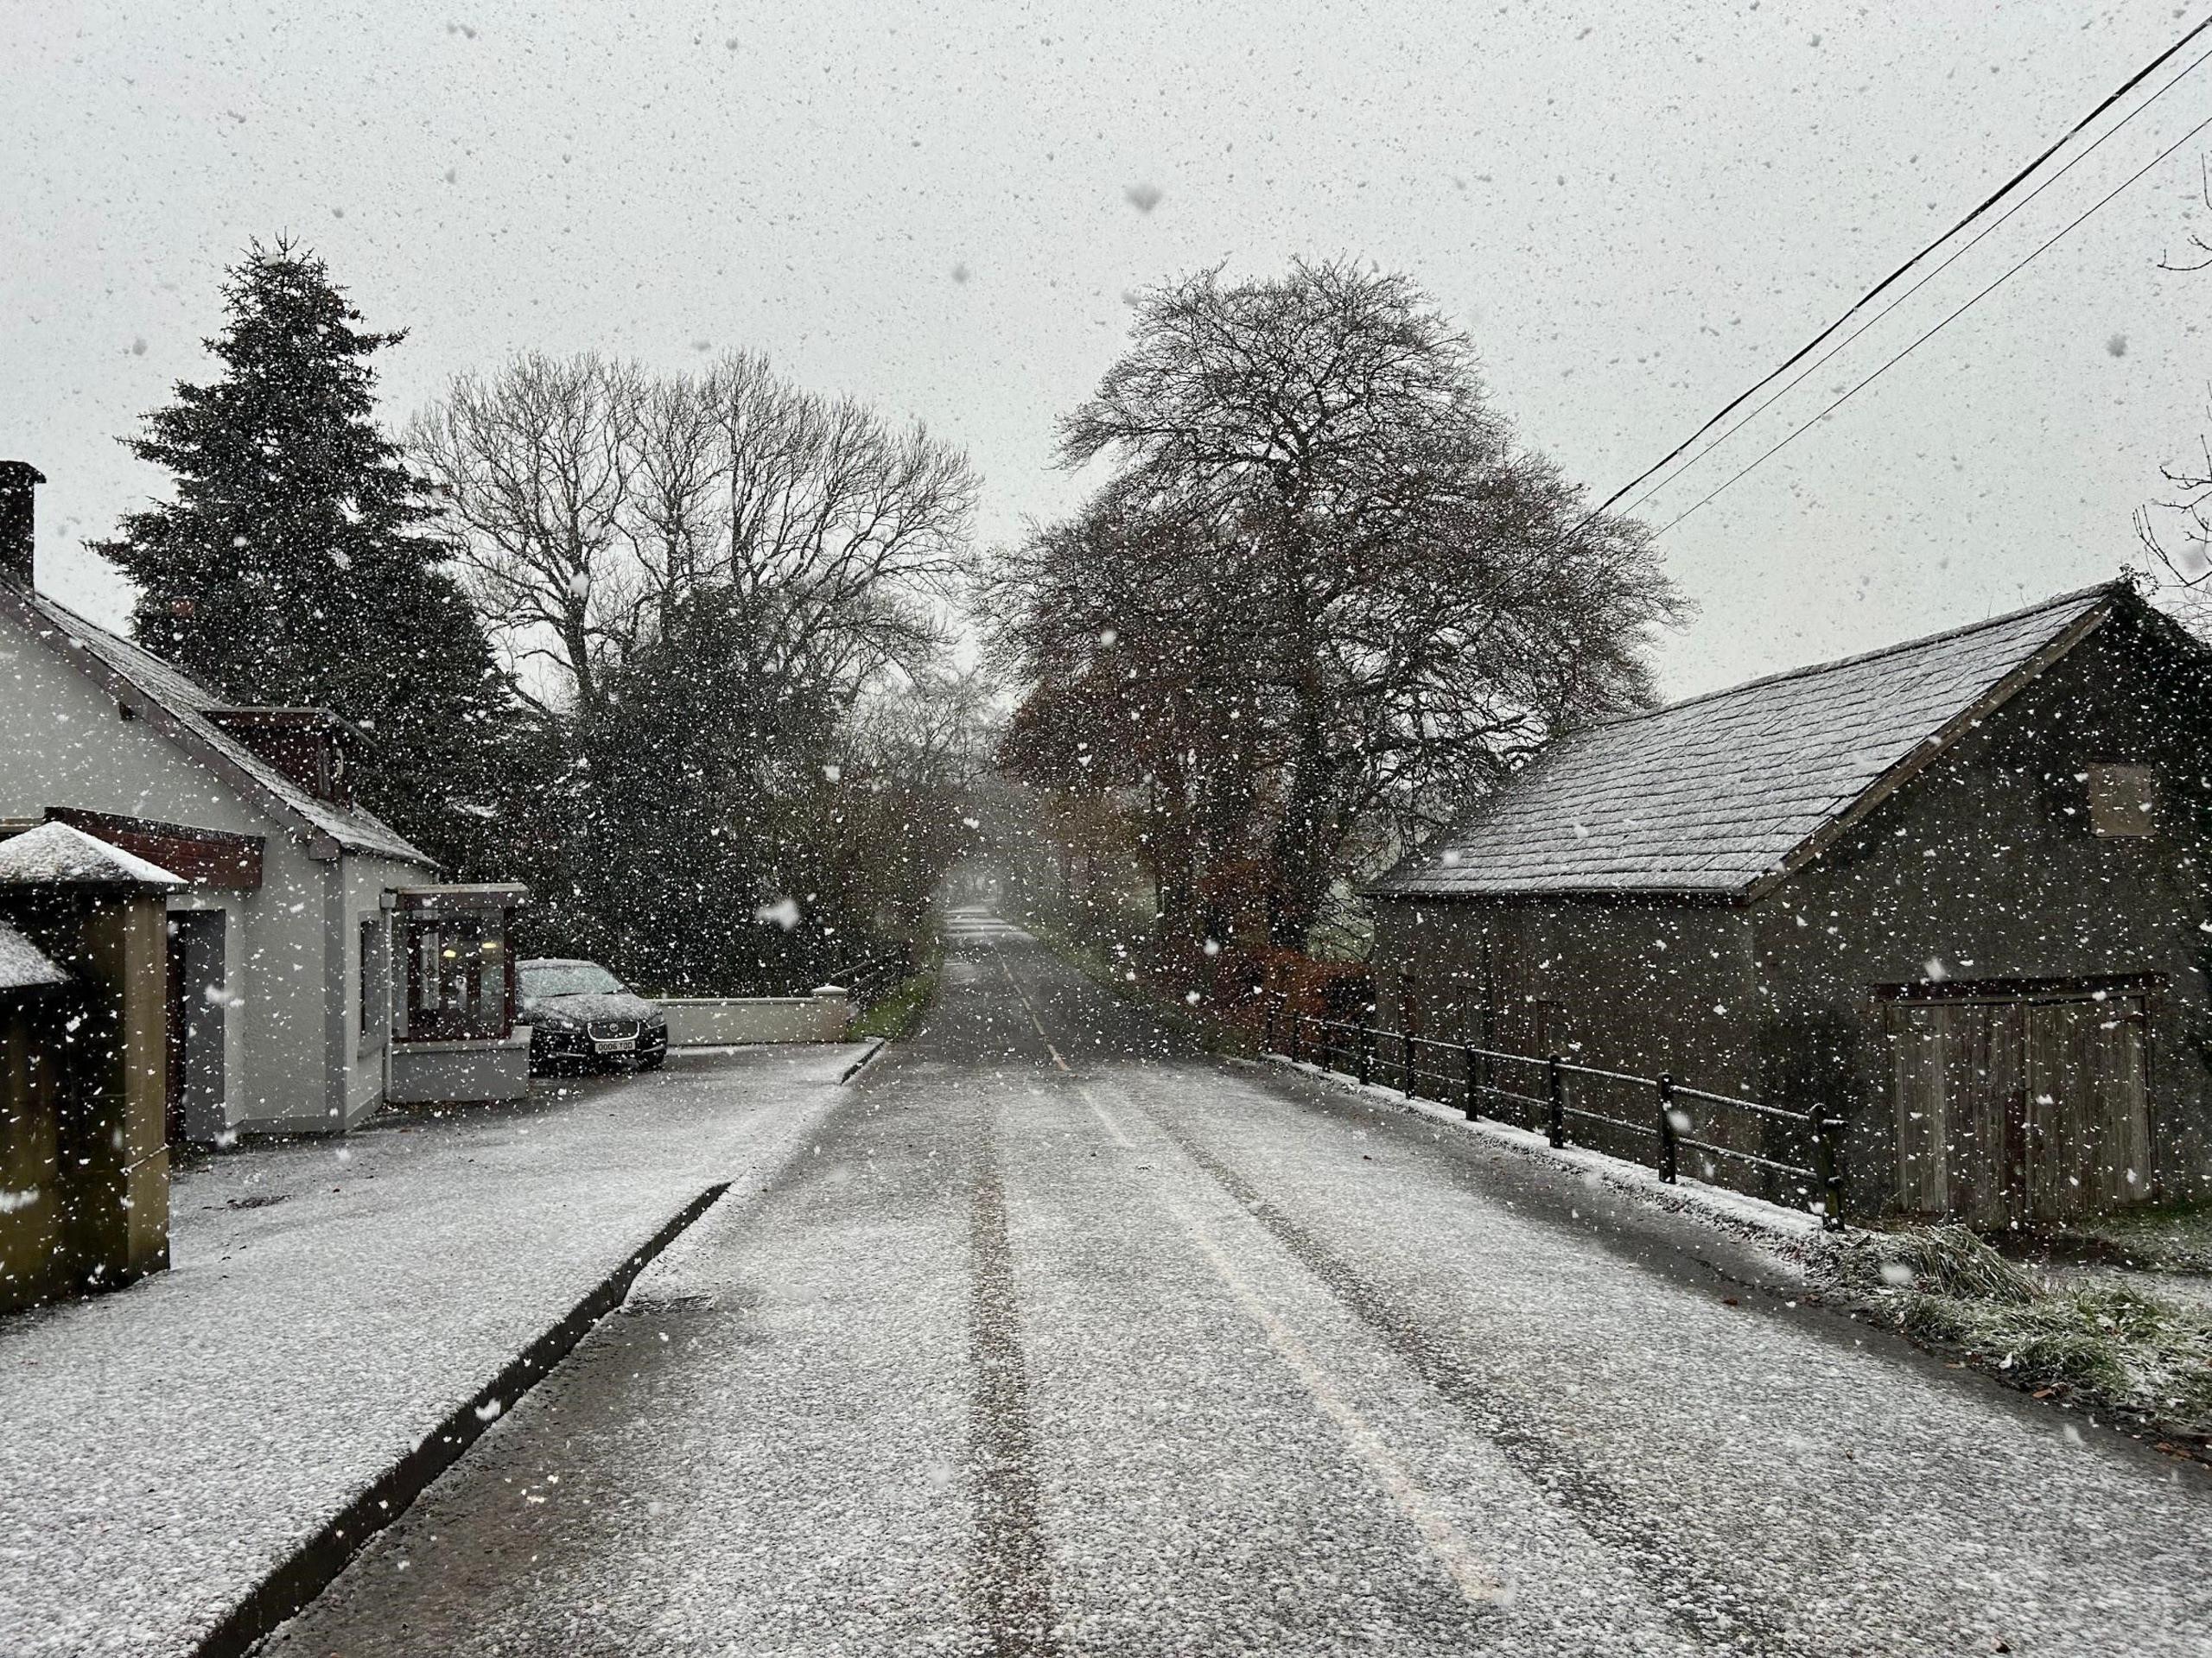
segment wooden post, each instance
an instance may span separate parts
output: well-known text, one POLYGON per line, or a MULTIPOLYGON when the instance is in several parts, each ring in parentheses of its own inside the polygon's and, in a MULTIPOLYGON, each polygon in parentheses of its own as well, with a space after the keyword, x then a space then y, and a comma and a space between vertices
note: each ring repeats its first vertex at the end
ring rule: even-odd
POLYGON ((1662 1073, 1656 1080, 1658 1148, 1658 1172, 1660 1179, 1665 1184, 1675 1184, 1677 1172, 1676 1128, 1674 1122, 1673 1085, 1671 1076, 1662 1073))
POLYGON ((1463 1116, 1470 1121, 1478 1117, 1478 1064, 1474 1048, 1470 1045, 1463 1045, 1460 1050, 1463 1077, 1463 1116))
POLYGON ((1549 1145, 1555 1148, 1564 1146, 1565 1137, 1562 1061, 1558 1054, 1552 1054, 1547 1061, 1548 1110, 1547 1128, 1549 1145))
POLYGON ((1840 1119, 1824 1115, 1820 1107, 1815 1107, 1813 1116, 1815 1174, 1822 1192, 1823 1204, 1822 1223, 1824 1229, 1840 1230, 1843 1227, 1843 1188, 1835 1132, 1844 1126, 1840 1119))
POLYGON ((1363 1087, 1371 1082, 1374 1055, 1374 1030, 1371 1012, 1363 1014, 1357 1028, 1356 1060, 1357 1082, 1363 1087))
POLYGON ((1410 1098, 1415 1097, 1416 1064, 1415 1045, 1420 1021, 1417 1012, 1412 975, 1402 968, 1399 975, 1399 1009, 1398 1026, 1402 1091, 1410 1098))

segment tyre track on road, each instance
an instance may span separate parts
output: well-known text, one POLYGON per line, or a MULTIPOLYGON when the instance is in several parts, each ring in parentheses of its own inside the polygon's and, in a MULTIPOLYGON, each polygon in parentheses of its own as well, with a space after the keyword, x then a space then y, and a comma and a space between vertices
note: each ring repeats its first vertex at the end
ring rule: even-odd
MULTIPOLYGON (((1160 1184, 1149 1194, 1195 1248, 1246 1318, 1260 1329, 1274 1353, 1294 1375, 1316 1409, 1333 1425, 1440 1570, 1475 1616, 1494 1617, 1507 1588, 1494 1566, 1482 1556, 1433 1495, 1424 1490, 1382 1432, 1358 1411, 1287 1321, 1251 1283, 1201 1221, 1160 1184)), ((1002 978, 1021 1005, 1049 1057, 1113 1141, 1124 1152, 1136 1150, 1118 1121, 1054 1045, 1037 1006, 994 943, 991 950, 1002 978)), ((1154 1121, 1141 1105, 1135 1109, 1149 1121, 1154 1121)))
MULTIPOLYGON (((1462 1597, 1473 1606, 1488 1609, 1506 1588, 1495 1569, 1484 1560, 1433 1495, 1422 1488, 1380 1432, 1354 1406, 1286 1318, 1255 1288, 1198 1217, 1157 1186, 1151 1194, 1206 1261, 1244 1314, 1261 1329, 1271 1348, 1297 1377, 1316 1407, 1338 1430, 1462 1597)), ((1076 1089, 1121 1150, 1134 1153, 1138 1149, 1088 1084, 1077 1082, 1076 1089)))
MULTIPOLYGON (((1349 1312, 1498 1450, 1509 1465, 1561 1507, 1588 1537, 1622 1560, 1669 1622, 1703 1645, 1760 1655, 1813 1651, 1799 1633, 1777 1622, 1740 1588, 1644 1518, 1624 1492, 1492 1389, 1382 1291, 1180 1128, 1134 1100, 1137 1113, 1246 1212, 1349 1312)), ((1481 1603, 1496 1591, 1496 1580, 1363 1421, 1332 1409, 1327 1383, 1309 1361, 1301 1375, 1319 1408, 1337 1421, 1435 1557, 1471 1601, 1481 1603)), ((1179 1223, 1199 1242, 1211 1262, 1295 1370, 1300 1367, 1294 1337, 1270 1326, 1268 1312, 1241 1282, 1232 1265, 1190 1217, 1178 1215, 1179 1223)), ((1053 1060, 1066 1068, 1044 1026, 1039 1009, 994 947, 1001 972, 1020 1001, 1053 1060)), ((1078 1077, 1077 1089, 1115 1137, 1129 1143, 1078 1077)), ((1177 1208, 1165 1191, 1156 1195, 1173 1215, 1177 1208)))
POLYGON ((1026 1365, 1020 1337, 1018 1297, 995 1128, 988 1108, 975 1128, 978 1138, 971 1193, 971 1331, 969 1353, 975 1383, 969 1434, 975 1490, 976 1545, 971 1588, 976 1620, 992 1658, 1058 1658, 1049 1569, 1043 1534, 1026 1365))
POLYGON ((1228 1195, 1432 1389, 1472 1423, 1513 1468, 1560 1505, 1588 1536, 1621 1558, 1671 1622, 1702 1642, 1728 1650, 1763 1655, 1812 1651, 1802 1636, 1781 1623, 1700 1558, 1671 1542, 1662 1528, 1643 1518, 1628 1496, 1492 1388, 1378 1286, 1370 1282, 1326 1244, 1269 1202, 1248 1179, 1214 1156, 1184 1129, 1140 1106, 1144 1119, 1228 1195))

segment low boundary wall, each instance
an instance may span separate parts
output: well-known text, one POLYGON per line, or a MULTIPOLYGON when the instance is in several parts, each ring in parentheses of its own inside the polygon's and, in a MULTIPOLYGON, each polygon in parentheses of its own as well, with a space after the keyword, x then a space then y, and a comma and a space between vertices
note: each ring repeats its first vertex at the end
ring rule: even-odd
POLYGON ((806 997, 667 999, 659 1002, 668 1017, 670 1045, 672 1049, 775 1043, 845 1041, 853 1009, 847 992, 841 987, 824 985, 806 997))
POLYGON ((392 1038, 388 1045, 384 1098, 393 1104, 483 1102, 524 1099, 529 1095, 530 1032, 519 1026, 510 1037, 493 1043, 480 1039, 463 1041, 410 1041, 392 1038))

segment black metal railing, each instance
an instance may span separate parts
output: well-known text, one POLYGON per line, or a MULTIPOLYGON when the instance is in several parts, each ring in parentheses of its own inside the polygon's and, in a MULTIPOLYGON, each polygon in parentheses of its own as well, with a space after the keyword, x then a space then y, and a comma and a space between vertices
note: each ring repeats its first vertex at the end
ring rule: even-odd
POLYGON ((861 959, 835 970, 823 982, 844 988, 855 1011, 866 1010, 882 1000, 894 988, 915 972, 912 947, 901 945, 861 959))
POLYGON ((1667 1075, 1649 1077, 1569 1062, 1555 1053, 1539 1058, 1386 1029, 1370 1019, 1329 1018, 1298 1012, 1280 994, 1263 1000, 1262 1050, 1458 1109, 1471 1121, 1485 1115, 1543 1134, 1553 1147, 1573 1144, 1635 1161, 1649 1160, 1664 1183, 1675 1184, 1682 1153, 1700 1153, 1713 1182, 1761 1197, 1776 1196, 1819 1216, 1829 1229, 1843 1225, 1842 1120, 1821 1112, 1796 1110, 1683 1084, 1667 1075), (1748 1128, 1761 1149, 1727 1143, 1748 1128))

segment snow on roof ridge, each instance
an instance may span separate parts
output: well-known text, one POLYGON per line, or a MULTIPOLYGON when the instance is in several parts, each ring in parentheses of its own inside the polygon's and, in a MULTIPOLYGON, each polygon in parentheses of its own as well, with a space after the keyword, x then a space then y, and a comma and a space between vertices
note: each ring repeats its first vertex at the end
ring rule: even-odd
POLYGON ((0 918, 0 992, 67 984, 70 976, 6 920, 0 918))
POLYGON ((2014 624, 2044 611, 2074 607, 2087 608, 2090 602, 2134 590, 2124 577, 2059 595, 1996 616, 1859 653, 1785 670, 1645 709, 1603 718, 1574 728, 1578 731, 1595 730, 1648 719, 1783 683, 1869 664, 1892 657, 1949 643, 1983 631, 2014 624))
POLYGON ((54 820, 0 842, 0 885, 60 884, 65 885, 130 885, 162 887, 187 886, 182 879, 149 861, 97 838, 68 823, 54 820))

